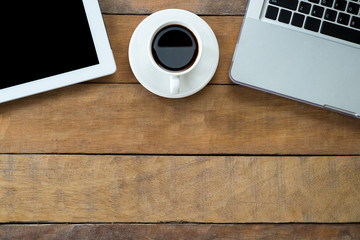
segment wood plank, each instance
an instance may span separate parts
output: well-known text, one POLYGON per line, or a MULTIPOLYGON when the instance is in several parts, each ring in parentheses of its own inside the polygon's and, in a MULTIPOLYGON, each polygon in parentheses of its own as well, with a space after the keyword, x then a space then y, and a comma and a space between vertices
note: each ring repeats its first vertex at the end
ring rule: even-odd
POLYGON ((49 239, 116 239, 120 240, 137 239, 149 239, 186 240, 190 239, 194 240, 201 239, 245 239, 260 240, 267 239, 271 240, 292 239, 304 239, 331 240, 344 239, 351 240, 360 239, 360 225, 356 224, 348 224, 344 225, 338 224, 244 224, 222 225, 208 224, 204 225, 188 224, 94 224, 64 224, 60 225, 4 225, 0 226, 0 235, 5 239, 22 239, 35 240, 44 238, 49 239))
POLYGON ((139 84, 81 84, 0 105, 0 153, 67 153, 176 154, 242 154, 261 155, 265 154, 298 155, 360 155, 360 121, 356 119, 251 89, 233 85, 210 85, 195 95, 182 99, 167 99, 159 97, 149 92, 139 84))
POLYGON ((254 157, 162 156, 122 156, 70 155, 0 155, 0 222, 40 222, 169 222, 178 221, 214 223, 239 223, 260 222, 265 223, 288 222, 324 222, 328 223, 360 221, 360 157, 254 157))
POLYGON ((244 15, 247 4, 247 0, 220 0, 216 1, 208 0, 194 0, 190 1, 172 0, 155 0, 151 1, 141 0, 134 1, 120 0, 99 0, 100 5, 103 13, 108 14, 150 14, 157 11, 170 8, 175 8, 187 10, 193 12, 197 14, 206 15, 244 15))
MULTIPOLYGON (((140 22, 145 19, 146 16, 121 16, 105 15, 104 19, 108 34, 115 57, 117 65, 117 70, 115 74, 107 77, 94 80, 94 82, 113 83, 138 83, 131 70, 128 58, 128 47, 132 34, 140 22)), ((229 84, 231 82, 228 76, 233 54, 242 23, 243 17, 231 17, 227 16, 219 17, 213 16, 211 17, 202 17, 210 26, 213 30, 218 40, 220 51, 220 57, 218 69, 211 83, 218 84, 229 84)))

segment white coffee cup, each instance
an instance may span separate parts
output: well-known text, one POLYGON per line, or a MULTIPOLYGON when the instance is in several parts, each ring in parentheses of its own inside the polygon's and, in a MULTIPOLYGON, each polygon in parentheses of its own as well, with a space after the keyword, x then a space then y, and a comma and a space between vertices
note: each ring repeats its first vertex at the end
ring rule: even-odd
POLYGON ((198 64, 201 58, 203 49, 203 44, 200 36, 194 27, 192 27, 190 23, 182 20, 172 20, 163 23, 155 27, 148 42, 148 56, 156 70, 169 76, 170 86, 169 92, 173 95, 179 94, 181 87, 181 80, 183 76, 191 72, 198 64), (196 41, 196 46, 185 45, 189 43, 189 39, 191 40, 193 45, 196 41), (184 65, 190 57, 191 53, 193 53, 189 62, 184 65), (178 36, 182 39, 186 41, 179 40, 178 36), (187 40, 186 34, 189 38, 187 40), (196 48, 193 52, 191 51, 196 48), (177 68, 174 67, 176 64, 177 68))

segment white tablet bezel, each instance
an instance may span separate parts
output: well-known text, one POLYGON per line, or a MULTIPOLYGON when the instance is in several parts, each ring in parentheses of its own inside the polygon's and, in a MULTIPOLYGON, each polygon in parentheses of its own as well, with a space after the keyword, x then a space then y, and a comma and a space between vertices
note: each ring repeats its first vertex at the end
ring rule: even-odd
POLYGON ((26 83, 10 87, 4 89, 0 89, 0 103, 1 103, 32 95, 43 92, 59 88, 85 81, 108 75, 114 73, 116 70, 116 65, 103 20, 98 0, 83 0, 84 7, 94 43, 99 63, 95 65, 80 69, 48 77, 36 80, 26 83))

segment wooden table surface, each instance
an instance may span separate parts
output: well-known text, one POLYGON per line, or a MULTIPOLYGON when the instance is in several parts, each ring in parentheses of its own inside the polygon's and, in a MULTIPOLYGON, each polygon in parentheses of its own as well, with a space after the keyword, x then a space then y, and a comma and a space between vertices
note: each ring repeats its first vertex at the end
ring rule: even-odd
POLYGON ((7 103, 0 105, 0 238, 56 239, 73 238, 107 239, 113 237, 123 239, 272 239, 360 239, 360 120, 233 84, 227 76, 246 7, 247 0, 194 0, 188 1, 166 0, 158 1, 100 0, 102 12, 116 60, 118 69, 114 75, 7 103), (165 99, 154 95, 139 84, 130 69, 127 52, 130 38, 137 25, 151 13, 165 8, 180 8, 199 14, 214 30, 220 46, 220 61, 216 74, 210 84, 197 94, 183 99, 165 99))

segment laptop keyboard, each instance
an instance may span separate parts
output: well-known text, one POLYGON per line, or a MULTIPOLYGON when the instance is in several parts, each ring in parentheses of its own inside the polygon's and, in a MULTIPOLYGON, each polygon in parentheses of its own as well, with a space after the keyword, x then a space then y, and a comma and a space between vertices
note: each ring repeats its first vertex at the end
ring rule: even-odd
POLYGON ((269 4, 267 7, 265 14, 265 18, 287 24, 310 31, 315 32, 357 44, 360 44, 360 0, 298 0, 268 0, 269 4))

